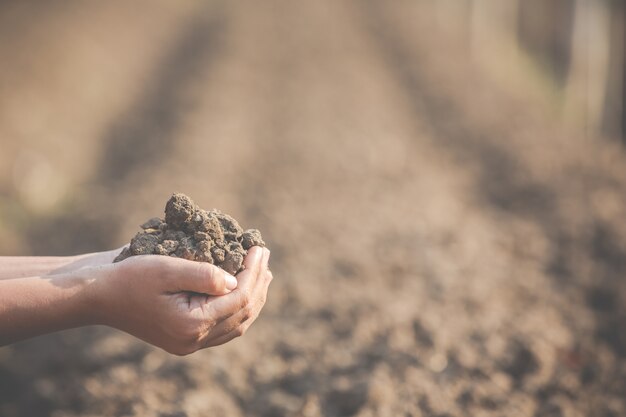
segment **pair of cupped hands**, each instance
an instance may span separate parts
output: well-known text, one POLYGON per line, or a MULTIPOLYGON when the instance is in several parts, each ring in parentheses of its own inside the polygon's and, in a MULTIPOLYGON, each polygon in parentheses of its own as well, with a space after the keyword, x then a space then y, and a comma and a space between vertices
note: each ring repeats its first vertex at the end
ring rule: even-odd
POLYGON ((111 263, 120 250, 103 252, 67 258, 55 258, 5 259, 0 264, 6 276, 22 275, 30 278, 0 280, 5 297, 0 296, 0 342, 9 343, 48 332, 87 325, 99 324, 117 328, 176 355, 186 355, 204 348, 220 345, 244 334, 257 317, 266 300, 268 287, 273 278, 268 266, 270 254, 268 249, 255 246, 250 249, 244 260, 244 269, 235 277, 214 265, 165 256, 151 255, 135 256, 118 263, 111 263), (31 277, 36 273, 41 277, 31 277), (31 266, 24 268, 26 262, 31 266))
POLYGON ((268 286, 274 277, 268 266, 270 251, 266 248, 252 247, 244 260, 244 270, 238 273, 236 277, 209 263, 190 261, 173 257, 149 255, 131 257, 119 263, 101 267, 104 279, 96 281, 98 298, 106 306, 96 310, 104 313, 96 320, 124 331, 176 355, 186 355, 204 348, 220 345, 244 334, 257 317, 266 301, 268 286))

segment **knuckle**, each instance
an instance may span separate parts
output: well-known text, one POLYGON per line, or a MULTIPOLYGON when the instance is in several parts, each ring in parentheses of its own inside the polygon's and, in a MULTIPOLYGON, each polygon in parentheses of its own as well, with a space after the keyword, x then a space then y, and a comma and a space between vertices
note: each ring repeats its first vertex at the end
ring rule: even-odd
POLYGON ((198 278, 202 285, 209 293, 218 292, 222 292, 224 288, 224 281, 225 280, 221 279, 220 270, 216 267, 207 263, 200 262, 196 262, 195 270, 194 272, 198 278))
POLYGON ((210 270, 210 268, 206 268, 202 263, 198 262, 194 262, 193 269, 189 271, 193 276, 192 277, 194 281, 198 280, 198 282, 201 282, 203 286, 208 286, 208 289, 213 289, 213 282, 210 270))
POLYGON ((252 306, 249 304, 242 309, 242 318, 241 322, 245 322, 246 321, 252 317, 254 313, 252 306))
POLYGON ((203 272, 208 286, 211 290, 220 292, 224 290, 225 284, 223 277, 223 273, 216 267, 206 264, 208 265, 203 265, 203 272))
POLYGON ((233 330, 233 335, 236 337, 240 337, 244 335, 246 331, 246 329, 244 326, 240 326, 233 330))
POLYGON ((240 297, 240 305, 242 309, 246 308, 250 303, 251 299, 250 294, 247 292, 242 291, 240 297))

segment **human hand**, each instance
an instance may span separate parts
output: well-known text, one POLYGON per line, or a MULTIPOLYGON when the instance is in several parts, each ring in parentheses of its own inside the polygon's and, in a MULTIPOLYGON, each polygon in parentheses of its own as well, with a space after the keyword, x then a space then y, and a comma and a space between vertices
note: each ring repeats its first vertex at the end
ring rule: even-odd
POLYGON ((265 302, 269 285, 273 277, 268 268, 270 252, 266 248, 252 247, 244 261, 245 269, 234 278, 221 269, 210 264, 157 255, 136 256, 115 264, 99 267, 100 279, 95 280, 92 293, 97 304, 99 313, 96 321, 124 331, 176 355, 185 355, 207 347, 220 345, 244 334, 258 315, 265 302))

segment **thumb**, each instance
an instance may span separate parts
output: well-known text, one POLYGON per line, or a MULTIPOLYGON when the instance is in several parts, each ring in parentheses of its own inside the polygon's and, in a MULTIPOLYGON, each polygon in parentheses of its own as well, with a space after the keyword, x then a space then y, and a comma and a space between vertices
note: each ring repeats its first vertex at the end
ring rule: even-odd
POLYGON ((201 293, 211 295, 221 295, 229 293, 236 288, 238 283, 235 277, 229 274, 224 270, 209 263, 181 260, 180 267, 176 268, 173 278, 175 281, 175 285, 179 291, 187 291, 201 293))

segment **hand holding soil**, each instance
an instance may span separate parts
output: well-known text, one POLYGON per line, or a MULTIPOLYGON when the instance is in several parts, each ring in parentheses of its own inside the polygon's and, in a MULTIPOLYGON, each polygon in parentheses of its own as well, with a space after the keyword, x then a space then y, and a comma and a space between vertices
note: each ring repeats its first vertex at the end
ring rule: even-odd
POLYGON ((184 194, 176 193, 166 202, 165 219, 153 218, 142 224, 142 229, 115 259, 115 272, 105 281, 101 292, 107 301, 105 323, 134 335, 171 353, 188 354, 200 349, 225 343, 243 334, 258 315, 264 303, 272 275, 268 268, 269 253, 259 231, 254 229, 244 231, 235 219, 216 210, 204 211, 184 194))
POLYGON ((257 317, 264 304, 272 275, 268 268, 270 252, 265 248, 259 232, 254 230, 244 232, 233 218, 214 210, 208 212, 199 208, 186 196, 176 193, 167 203, 165 220, 153 219, 142 225, 143 229, 112 262, 118 251, 113 251, 66 257, 0 257, 0 346, 50 332, 87 325, 102 324, 117 328, 174 354, 185 355, 204 348, 222 344, 244 334, 257 317), (153 254, 170 256, 149 256, 153 254))
POLYGON ((138 256, 113 265, 103 271, 105 275, 96 281, 94 292, 103 313, 99 319, 101 323, 120 329, 173 354, 185 355, 201 349, 222 344, 242 335, 257 317, 265 302, 268 288, 273 276, 268 268, 269 250, 253 246, 244 260, 244 270, 239 273, 236 280, 221 269, 209 264, 162 256, 138 256))

